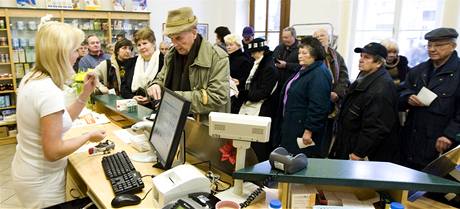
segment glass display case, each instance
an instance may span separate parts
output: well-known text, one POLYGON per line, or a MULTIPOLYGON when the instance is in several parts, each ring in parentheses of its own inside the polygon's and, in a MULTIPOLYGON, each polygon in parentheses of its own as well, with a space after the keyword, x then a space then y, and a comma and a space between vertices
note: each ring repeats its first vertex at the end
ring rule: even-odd
POLYGON ((139 20, 119 19, 113 19, 111 23, 113 29, 112 32, 112 43, 115 43, 117 40, 117 36, 123 36, 128 39, 134 41, 134 33, 138 30, 144 27, 149 26, 149 24, 148 20, 139 20))
POLYGON ((99 39, 101 44, 101 48, 105 53, 107 49, 107 45, 110 43, 109 28, 108 19, 92 19, 70 18, 66 18, 65 17, 64 22, 72 25, 84 31, 86 37, 87 36, 95 34, 99 39))

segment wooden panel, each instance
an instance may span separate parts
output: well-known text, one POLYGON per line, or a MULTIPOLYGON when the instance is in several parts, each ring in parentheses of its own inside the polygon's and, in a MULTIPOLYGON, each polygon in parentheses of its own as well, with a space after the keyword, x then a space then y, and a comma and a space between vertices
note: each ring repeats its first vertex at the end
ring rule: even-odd
POLYGON ((406 201, 404 204, 404 207, 405 205, 407 209, 458 209, 455 207, 449 206, 445 204, 435 201, 425 197, 422 197, 413 202, 406 201))
POLYGON ((150 19, 150 14, 148 13, 120 13, 112 12, 111 14, 111 18, 114 19, 122 19, 139 20, 144 20, 149 21, 150 19))
POLYGON ((16 139, 16 135, 12 135, 14 136, 11 136, 0 138, 0 145, 15 144, 17 142, 16 139))
POLYGON ((60 12, 59 10, 40 10, 22 9, 6 9, 6 14, 10 16, 11 17, 37 17, 39 18, 44 16, 48 14, 52 14, 54 18, 60 18, 61 13, 60 12))
POLYGON ((84 11, 64 11, 63 13, 63 17, 66 18, 70 18, 87 19, 108 19, 108 12, 102 12, 84 11))
POLYGON ((0 16, 6 16, 6 14, 5 9, 0 9, 0 16))

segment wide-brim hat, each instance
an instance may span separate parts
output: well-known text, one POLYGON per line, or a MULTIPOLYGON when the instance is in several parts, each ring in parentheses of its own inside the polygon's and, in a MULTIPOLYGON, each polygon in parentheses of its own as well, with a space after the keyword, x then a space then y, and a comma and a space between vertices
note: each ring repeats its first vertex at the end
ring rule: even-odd
POLYGON ((247 51, 250 53, 260 51, 265 51, 269 50, 269 47, 268 47, 266 42, 265 39, 261 38, 255 38, 249 43, 248 44, 247 51))
POLYGON ((372 42, 362 47, 364 48, 355 48, 354 51, 356 53, 365 53, 380 57, 386 59, 388 53, 386 48, 382 45, 378 43, 372 42))
POLYGON ((186 30, 197 24, 197 18, 193 13, 192 8, 188 7, 183 7, 178 9, 169 11, 168 14, 165 25, 165 28, 163 34, 166 35, 177 34, 186 30))

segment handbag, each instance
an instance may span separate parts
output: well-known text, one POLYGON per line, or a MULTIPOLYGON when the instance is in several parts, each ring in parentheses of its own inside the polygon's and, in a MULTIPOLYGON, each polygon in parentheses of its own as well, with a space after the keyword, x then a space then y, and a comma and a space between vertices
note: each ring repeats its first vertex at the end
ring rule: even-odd
POLYGON ((245 115, 249 115, 258 116, 262 105, 265 100, 262 100, 258 102, 252 102, 248 101, 243 104, 240 109, 239 114, 245 115))

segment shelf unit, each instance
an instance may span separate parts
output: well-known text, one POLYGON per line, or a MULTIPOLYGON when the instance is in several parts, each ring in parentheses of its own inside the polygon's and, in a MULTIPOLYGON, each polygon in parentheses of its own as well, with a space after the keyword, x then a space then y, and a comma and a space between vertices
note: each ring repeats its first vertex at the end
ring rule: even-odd
MULTIPOLYGON (((115 35, 121 32, 117 26, 115 31, 112 23, 118 23, 120 20, 126 27, 126 33, 128 37, 132 34, 134 29, 149 25, 150 17, 150 12, 144 12, 105 11, 99 10, 90 11, 82 10, 69 10, 30 8, 0 7, 0 84, 12 84, 12 90, 8 90, 0 91, 0 96, 8 95, 11 97, 9 105, 1 106, 1 98, 0 101, 0 117, 4 111, 10 111, 15 110, 16 92, 17 87, 21 79, 26 73, 32 69, 35 61, 35 34, 38 28, 40 18, 48 14, 54 15, 52 20, 68 23, 82 29, 86 35, 95 34, 100 38, 103 51, 107 45, 113 43, 115 35), (6 73, 12 74, 9 78, 1 75, 6 73), (7 54, 7 56, 2 58, 2 54, 7 54), (2 37, 6 38, 2 44, 2 37)), ((0 145, 7 143, 15 143, 15 139, 16 135, 5 137, 0 137, 0 145)), ((0 131, 5 125, 13 129, 16 123, 6 122, 0 120, 0 131)))

